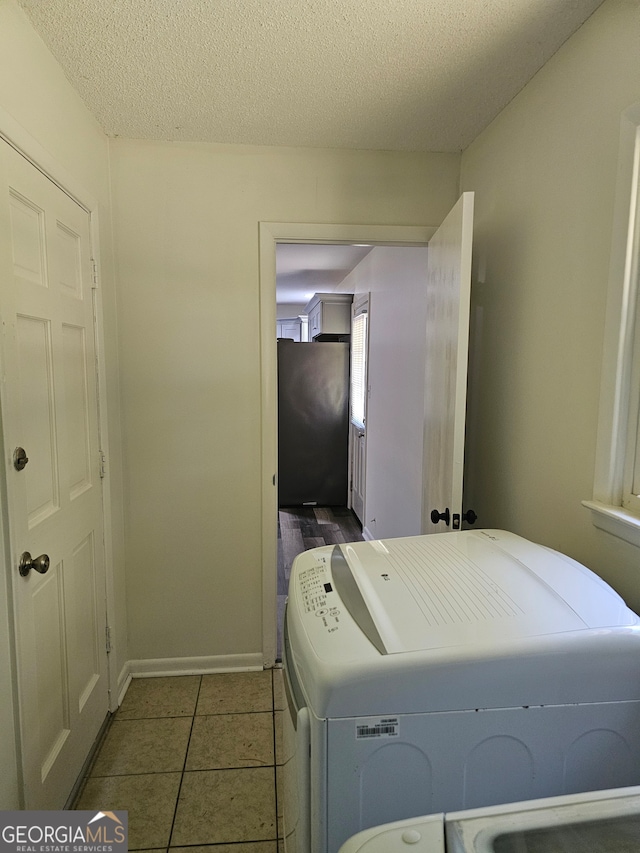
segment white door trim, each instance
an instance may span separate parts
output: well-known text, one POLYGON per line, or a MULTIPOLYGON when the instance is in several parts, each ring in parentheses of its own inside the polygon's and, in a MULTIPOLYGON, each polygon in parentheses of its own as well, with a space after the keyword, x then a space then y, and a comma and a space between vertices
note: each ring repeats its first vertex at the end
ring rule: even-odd
POLYGON ((261 336, 261 437, 262 514, 261 518, 263 615, 262 637, 264 667, 272 667, 276 659, 277 630, 276 626, 277 594, 277 378, 276 317, 276 275, 275 266, 276 244, 280 242, 319 243, 368 243, 382 245, 425 245, 436 231, 436 227, 380 225, 346 225, 303 223, 259 222, 259 252, 261 336))
MULTIPOLYGON (((98 377, 99 432, 101 449, 106 451, 109 446, 104 345, 103 311, 101 289, 98 202, 74 176, 62 165, 4 109, 0 106, 0 137, 29 160, 35 167, 86 210, 90 218, 91 250, 96 266, 97 287, 94 291, 96 350, 98 377)), ((107 625, 115 625, 115 596, 113 571, 111 497, 111 484, 108 464, 103 482, 103 508, 107 625)), ((112 634, 112 652, 108 657, 109 707, 112 712, 117 709, 117 689, 118 681, 116 648, 117 638, 112 634)), ((7 560, 10 550, 7 544, 3 543, 4 547, 0 555, 11 593, 13 574, 12 569, 7 560)), ((2 496, 6 506, 6 485, 4 481, 0 484, 2 496)), ((18 690, 15 681, 15 650, 12 650, 14 673, 14 689, 18 690)), ((8 529, 4 533, 8 538, 8 529)))

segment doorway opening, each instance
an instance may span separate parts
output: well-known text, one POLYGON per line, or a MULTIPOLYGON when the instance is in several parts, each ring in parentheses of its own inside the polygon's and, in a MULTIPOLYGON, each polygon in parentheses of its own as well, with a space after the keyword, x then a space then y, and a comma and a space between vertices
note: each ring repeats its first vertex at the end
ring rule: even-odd
MULTIPOLYGON (((261 316, 263 379, 263 524, 262 528, 263 554, 263 645, 265 666, 272 666, 277 658, 277 595, 281 596, 281 610, 286 592, 286 581, 281 577, 279 585, 277 576, 279 514, 277 481, 278 463, 277 421, 278 413, 277 389, 277 321, 298 317, 296 310, 285 309, 288 317, 284 314, 276 297, 276 260, 280 245, 298 244, 318 248, 326 246, 353 249, 354 244, 360 244, 361 261, 372 247, 413 247, 426 245, 435 229, 410 226, 351 226, 268 223, 260 223, 261 316)), ((328 289, 327 273, 310 272, 311 266, 307 264, 305 277, 307 288, 297 303, 289 302, 304 307, 313 294, 328 289)), ((303 511, 308 515, 299 524, 324 524, 323 532, 330 532, 324 514, 325 506, 319 505, 303 511), (311 511, 315 519, 308 518, 311 511)), ((346 538, 355 538, 351 527, 346 538)), ((335 518, 329 524, 343 523, 335 518)), ((340 512, 350 508, 343 504, 340 512)), ((285 520, 285 525, 291 523, 290 517, 285 520)), ((321 538, 309 535, 308 539, 321 538)))
POLYGON ((363 539, 361 524, 352 511, 351 430, 350 426, 352 306, 354 286, 349 275, 372 249, 371 245, 280 243, 276 246, 276 277, 278 417, 278 542, 277 579, 278 613, 277 660, 281 660, 283 616, 292 564, 297 555, 312 548, 363 539))

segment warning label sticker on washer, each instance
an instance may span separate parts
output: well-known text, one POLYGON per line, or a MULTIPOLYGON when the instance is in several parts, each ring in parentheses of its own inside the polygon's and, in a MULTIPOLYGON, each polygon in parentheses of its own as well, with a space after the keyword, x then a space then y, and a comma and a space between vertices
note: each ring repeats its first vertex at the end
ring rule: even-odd
POLYGON ((385 717, 383 718, 365 718, 356 720, 356 739, 384 738, 395 737, 399 736, 399 719, 396 717, 385 717))

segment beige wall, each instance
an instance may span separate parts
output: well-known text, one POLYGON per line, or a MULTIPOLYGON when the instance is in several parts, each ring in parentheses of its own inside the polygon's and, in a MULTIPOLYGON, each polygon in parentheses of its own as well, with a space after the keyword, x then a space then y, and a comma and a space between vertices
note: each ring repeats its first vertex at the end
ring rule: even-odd
POLYGON ((259 221, 438 225, 457 198, 459 156, 217 146, 116 141, 112 144, 113 184, 118 266, 125 467, 127 474, 127 553, 131 659, 261 654, 261 532, 260 291, 258 269, 258 225, 259 221))
POLYGON ((476 213, 473 308, 478 338, 474 338, 468 464, 469 502, 479 514, 479 524, 504 527, 569 553, 604 576, 637 610, 640 606, 640 579, 637 549, 595 528, 581 501, 592 497, 605 308, 621 111, 640 98, 640 14, 637 0, 608 0, 473 144, 463 153, 461 179, 462 190, 476 190, 476 213))
MULTIPOLYGON (((118 615, 112 627, 118 642, 117 651, 122 666, 126 659, 126 604, 124 599, 122 509, 117 370, 116 318, 113 276, 109 176, 107 140, 19 8, 10 0, 0 0, 0 111, 0 128, 13 120, 99 204, 101 253, 100 260, 105 326, 105 343, 110 421, 109 425, 112 505, 110 509, 114 520, 113 554, 115 570, 115 593, 118 615)), ((18 781, 13 746, 13 690, 10 674, 6 598, 3 592, 0 596, 0 763, 0 808, 12 808, 18 804, 18 781)), ((0 588, 4 589, 11 576, 7 569, 8 547, 7 542, 0 556, 0 588)))

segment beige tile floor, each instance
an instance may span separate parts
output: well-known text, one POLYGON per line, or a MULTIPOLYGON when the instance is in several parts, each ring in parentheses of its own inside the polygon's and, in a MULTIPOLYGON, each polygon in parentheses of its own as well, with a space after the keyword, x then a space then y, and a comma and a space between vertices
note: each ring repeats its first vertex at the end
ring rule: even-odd
POLYGON ((209 675, 133 679, 94 760, 74 808, 92 810, 127 810, 129 814, 129 850, 166 850, 201 853, 204 847, 215 853, 237 853, 278 853, 278 817, 276 775, 279 764, 283 701, 281 670, 258 672, 228 673, 209 675))

